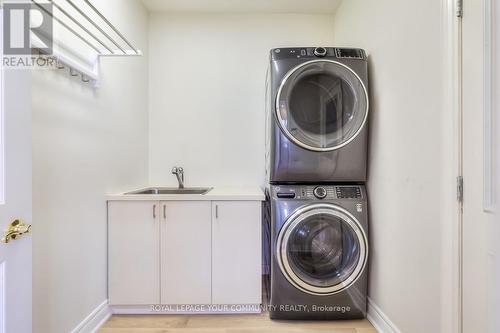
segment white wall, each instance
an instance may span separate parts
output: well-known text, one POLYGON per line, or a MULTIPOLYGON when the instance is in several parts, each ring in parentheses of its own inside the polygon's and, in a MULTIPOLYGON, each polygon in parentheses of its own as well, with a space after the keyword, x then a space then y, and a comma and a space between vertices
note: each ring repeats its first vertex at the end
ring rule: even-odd
POLYGON ((451 257, 447 256, 445 247, 450 245, 450 211, 454 197, 454 175, 451 158, 453 118, 446 107, 443 56, 442 1, 426 0, 417 3, 395 0, 351 0, 343 2, 335 16, 334 33, 335 45, 363 47, 369 53, 371 97, 369 171, 369 182, 371 259, 369 293, 370 298, 403 333, 446 332, 451 320, 445 306, 450 308, 449 281, 444 277, 443 265, 451 266, 451 257))
POLYGON ((274 47, 328 45, 332 44, 333 17, 328 15, 258 14, 152 14, 150 24, 150 184, 176 185, 176 179, 170 172, 172 165, 184 166, 187 185, 260 185, 264 183, 264 153, 265 113, 264 102, 265 72, 268 64, 269 50, 274 47))
POLYGON ((106 227, 106 194, 144 185, 147 181, 148 143, 147 91, 148 41, 147 13, 140 3, 134 0, 101 0, 96 4, 127 37, 146 53, 144 57, 119 58, 104 58, 101 63, 102 79, 100 88, 94 89, 62 71, 37 71, 33 73, 32 105, 33 111, 33 193, 35 229, 33 233, 34 247, 34 333, 68 333, 107 298, 106 227))

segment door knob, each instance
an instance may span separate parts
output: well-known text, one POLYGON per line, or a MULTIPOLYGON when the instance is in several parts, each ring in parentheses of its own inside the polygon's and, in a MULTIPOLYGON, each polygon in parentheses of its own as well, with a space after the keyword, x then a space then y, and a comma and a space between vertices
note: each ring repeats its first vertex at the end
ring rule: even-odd
POLYGON ((8 228, 5 233, 3 239, 2 237, 1 242, 5 243, 9 243, 10 241, 18 239, 18 238, 24 234, 29 233, 31 230, 31 225, 25 223, 18 219, 17 219, 10 224, 9 224, 8 228))

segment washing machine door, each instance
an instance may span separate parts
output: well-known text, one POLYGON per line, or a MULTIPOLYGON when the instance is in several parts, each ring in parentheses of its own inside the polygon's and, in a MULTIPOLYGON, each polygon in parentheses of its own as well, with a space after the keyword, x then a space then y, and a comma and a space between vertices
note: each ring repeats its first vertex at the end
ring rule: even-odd
POLYGON ((368 94, 365 86, 360 78, 352 69, 341 63, 331 60, 314 60, 302 64, 294 68, 284 77, 277 93, 276 106, 276 116, 281 129, 288 138, 296 144, 308 150, 324 152, 339 149, 355 139, 365 124, 367 119, 369 106, 368 94))
POLYGON ((281 271, 292 285, 307 293, 317 295, 331 295, 342 291, 350 287, 361 275, 366 265, 368 256, 368 243, 366 235, 361 226, 352 214, 340 207, 332 204, 312 204, 299 209, 286 221, 279 233, 276 250, 276 255, 281 271))

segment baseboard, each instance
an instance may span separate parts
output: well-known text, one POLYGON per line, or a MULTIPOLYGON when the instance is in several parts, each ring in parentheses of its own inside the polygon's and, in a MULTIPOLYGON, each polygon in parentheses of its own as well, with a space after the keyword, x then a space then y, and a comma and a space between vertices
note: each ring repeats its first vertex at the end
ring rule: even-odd
POLYGON ((111 315, 111 311, 108 303, 108 299, 95 308, 76 328, 71 331, 71 333, 95 333, 108 319, 111 315))
POLYGON ((372 324, 379 333, 402 333, 397 327, 369 297, 368 299, 368 309, 367 318, 372 324))

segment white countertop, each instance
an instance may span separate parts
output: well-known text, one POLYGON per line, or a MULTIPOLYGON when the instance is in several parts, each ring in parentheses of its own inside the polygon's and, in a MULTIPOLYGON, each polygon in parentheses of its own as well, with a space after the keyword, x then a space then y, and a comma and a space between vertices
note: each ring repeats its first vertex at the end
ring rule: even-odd
POLYGON ((124 193, 107 195, 106 197, 108 201, 189 201, 214 201, 218 200, 225 201, 223 200, 240 201, 265 201, 265 196, 263 191, 260 187, 254 186, 256 187, 215 187, 207 193, 202 195, 196 194, 124 194, 131 192, 136 191, 141 189, 133 189, 124 193))

